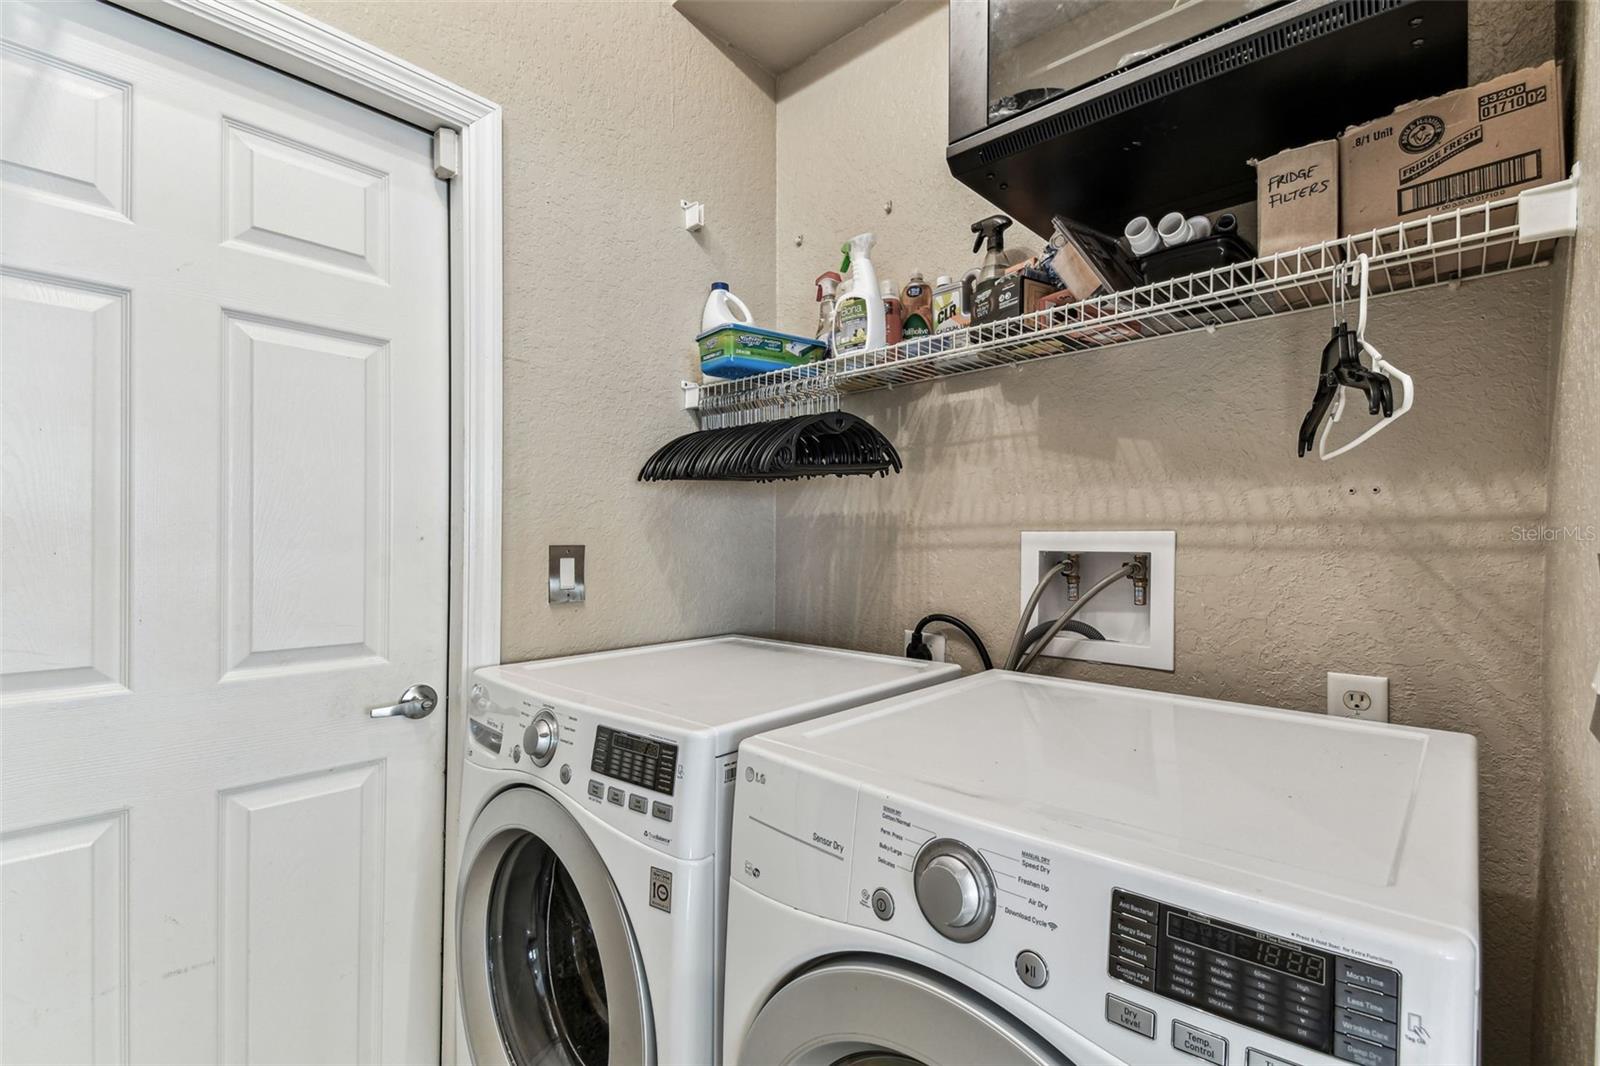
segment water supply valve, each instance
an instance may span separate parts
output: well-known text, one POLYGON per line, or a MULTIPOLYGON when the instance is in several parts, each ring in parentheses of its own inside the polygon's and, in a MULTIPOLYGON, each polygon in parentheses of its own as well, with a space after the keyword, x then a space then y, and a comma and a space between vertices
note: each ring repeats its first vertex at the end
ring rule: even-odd
POLYGON ((1069 603, 1076 601, 1080 595, 1080 558, 1079 553, 1067 553, 1066 558, 1066 566, 1063 575, 1067 583, 1067 599, 1069 603))
POLYGON ((1150 571, 1150 556, 1146 554, 1135 554, 1128 576, 1133 583, 1134 589, 1134 606, 1147 606, 1150 571))

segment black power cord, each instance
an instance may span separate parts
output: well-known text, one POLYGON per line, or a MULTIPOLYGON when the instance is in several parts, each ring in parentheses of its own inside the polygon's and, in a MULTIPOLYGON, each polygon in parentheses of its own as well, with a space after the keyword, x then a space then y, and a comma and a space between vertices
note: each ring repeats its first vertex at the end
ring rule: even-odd
POLYGON ((942 613, 932 613, 920 620, 913 630, 911 640, 905 648, 905 657, 932 661, 932 653, 923 640, 923 629, 931 623, 938 622, 953 626, 963 633, 975 649, 980 659, 984 670, 993 670, 993 662, 983 641, 969 624, 957 617, 942 613))
MULTIPOLYGON (((1073 619, 1066 622, 1062 627, 1062 631, 1075 633, 1088 639, 1102 641, 1106 639, 1102 632, 1090 624, 1073 619)), ((1023 638, 1022 645, 1024 654, 1031 649, 1053 626, 1053 620, 1048 620, 1039 623, 1027 632, 1023 638)))

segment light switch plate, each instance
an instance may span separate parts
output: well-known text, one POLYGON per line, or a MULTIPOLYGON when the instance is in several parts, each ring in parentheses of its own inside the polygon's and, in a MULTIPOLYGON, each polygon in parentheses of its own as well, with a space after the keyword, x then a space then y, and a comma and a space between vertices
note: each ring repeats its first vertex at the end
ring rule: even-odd
POLYGON ((549 550, 549 603, 554 604, 584 603, 586 596, 584 569, 585 549, 583 545, 550 545, 549 550), (563 563, 569 573, 563 574, 563 563))

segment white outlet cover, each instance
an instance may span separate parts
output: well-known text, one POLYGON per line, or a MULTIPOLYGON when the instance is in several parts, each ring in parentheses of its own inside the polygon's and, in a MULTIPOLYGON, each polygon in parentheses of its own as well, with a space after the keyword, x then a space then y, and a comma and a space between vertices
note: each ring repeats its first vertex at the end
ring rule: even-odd
MULTIPOLYGON (((1147 606, 1137 607, 1132 604, 1132 582, 1113 584, 1082 609, 1077 618, 1101 629, 1109 639, 1102 641, 1063 635, 1052 640, 1043 654, 1047 656, 1172 671, 1174 667, 1175 531, 1108 531, 1028 531, 1021 534, 1019 611, 1024 606, 1043 573, 1066 552, 1095 557, 1083 560, 1080 588, 1086 589, 1132 554, 1148 554, 1151 558, 1147 606)), ((1028 625, 1057 616, 1066 606, 1063 580, 1057 579, 1047 590, 1028 625)))
POLYGON ((1329 672, 1327 676, 1327 709, 1329 715, 1378 722, 1388 722, 1388 681, 1387 677, 1329 672), (1371 705, 1363 711, 1356 711, 1349 708, 1343 702, 1345 693, 1352 690, 1366 693, 1371 699, 1371 705))

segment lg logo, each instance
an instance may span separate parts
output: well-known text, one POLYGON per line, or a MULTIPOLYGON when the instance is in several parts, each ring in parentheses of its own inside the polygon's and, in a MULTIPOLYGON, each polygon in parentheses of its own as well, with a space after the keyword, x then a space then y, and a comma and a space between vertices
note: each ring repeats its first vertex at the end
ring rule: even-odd
POLYGON ((758 771, 752 767, 747 766, 745 772, 745 778, 748 783, 763 785, 766 783, 766 776, 764 772, 758 771))

